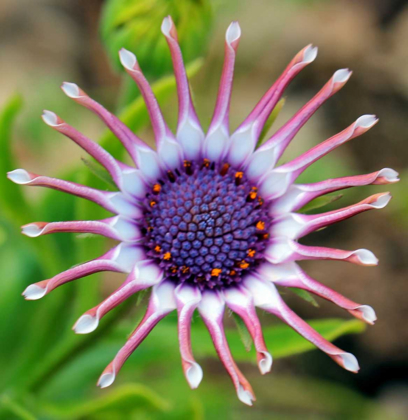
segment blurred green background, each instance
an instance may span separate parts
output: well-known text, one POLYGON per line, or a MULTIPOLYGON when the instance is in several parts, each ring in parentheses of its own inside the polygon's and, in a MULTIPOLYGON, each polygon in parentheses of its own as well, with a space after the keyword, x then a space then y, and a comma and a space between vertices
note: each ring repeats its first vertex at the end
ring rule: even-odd
POLYGON ((102 144, 118 158, 126 159, 119 143, 94 116, 63 95, 59 87, 62 81, 73 81, 109 109, 116 111, 127 124, 148 141, 153 141, 146 111, 135 87, 121 71, 117 61, 117 50, 123 46, 135 52, 159 99, 170 125, 175 128, 175 89, 169 56, 160 28, 162 18, 170 13, 177 25, 200 119, 206 129, 212 114, 222 66, 224 33, 231 20, 239 20, 243 33, 238 54, 231 110, 231 126, 236 127, 299 49, 310 43, 320 46, 318 59, 298 76, 285 94, 287 100, 270 132, 274 131, 321 87, 337 68, 350 67, 354 72, 350 82, 317 113, 297 137, 284 156, 284 162, 344 128, 364 113, 376 113, 381 120, 377 127, 316 163, 302 177, 303 182, 370 172, 389 166, 400 172, 402 181, 393 187, 366 187, 347 192, 332 207, 348 205, 376 192, 390 190, 394 198, 385 210, 368 213, 309 236, 307 243, 348 249, 369 248, 380 258, 380 267, 368 268, 333 262, 304 263, 309 274, 354 300, 374 306, 379 318, 375 327, 366 328, 329 303, 318 299, 318 307, 289 291, 282 291, 289 304, 330 340, 358 357, 362 369, 357 376, 344 371, 289 329, 265 314, 260 314, 268 346, 276 360, 271 374, 262 377, 257 371, 253 350, 247 352, 246 336, 230 315, 226 315, 227 334, 233 353, 254 388, 258 400, 251 409, 239 402, 198 315, 193 324, 193 349, 204 370, 204 379, 198 390, 190 391, 183 376, 178 353, 176 313, 163 320, 124 366, 114 386, 103 391, 95 387, 96 379, 143 315, 147 297, 137 295, 108 315, 90 336, 76 336, 70 329, 76 319, 119 285, 124 276, 114 274, 96 275, 65 285, 39 301, 27 302, 20 295, 27 285, 52 276, 76 264, 101 255, 112 244, 99 238, 61 234, 33 239, 20 236, 20 225, 35 221, 93 219, 105 216, 97 206, 58 192, 18 187, 0 176, 0 419, 404 419, 408 411, 408 299, 408 255, 407 230, 408 220, 407 147, 408 117, 408 5, 403 0, 284 0, 0 0, 0 173, 21 167, 36 173, 67 179, 105 189, 109 187, 96 177, 82 159, 90 159, 77 146, 48 128, 39 118, 43 109, 53 110, 68 122, 102 144))

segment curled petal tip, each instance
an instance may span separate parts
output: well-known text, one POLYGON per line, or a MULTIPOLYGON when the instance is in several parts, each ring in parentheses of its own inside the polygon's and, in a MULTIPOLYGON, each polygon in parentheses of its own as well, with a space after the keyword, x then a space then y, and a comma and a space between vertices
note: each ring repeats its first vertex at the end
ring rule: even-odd
POLYGON ((340 69, 335 72, 333 76, 333 83, 343 83, 347 82, 353 72, 348 69, 340 69))
POLYGON ((360 368, 357 359, 353 354, 349 353, 342 353, 337 355, 337 356, 340 360, 339 361, 342 366, 347 370, 351 372, 357 373, 358 372, 360 368))
POLYGON ((351 311, 355 313, 357 312, 359 316, 357 316, 366 322, 371 325, 375 325, 374 324, 377 319, 376 313, 372 307, 368 305, 362 305, 351 311))
POLYGON ((36 237, 40 236, 44 229, 35 223, 30 223, 32 224, 29 224, 22 226, 22 234, 23 234, 29 237, 36 237))
POLYGON ((387 206, 392 197, 390 193, 389 192, 385 192, 387 193, 379 194, 371 204, 372 207, 376 209, 381 209, 387 206))
POLYGON ((79 86, 74 83, 67 82, 63 82, 61 88, 66 95, 71 98, 78 98, 81 96, 79 86))
POLYGON ((119 51, 119 57, 122 64, 125 68, 131 71, 134 71, 137 64, 137 59, 135 55, 131 52, 123 48, 119 51))
POLYGON ((28 172, 23 169, 17 169, 7 173, 7 175, 8 179, 17 184, 25 184, 31 181, 31 177, 29 176, 28 172))
POLYGON ((186 378, 189 384, 192 389, 196 389, 198 387, 202 380, 203 376, 203 372, 201 366, 196 363, 191 363, 191 365, 186 372, 186 378))
POLYGON ((386 183, 395 183, 399 181, 399 173, 396 171, 390 168, 385 168, 381 170, 380 170, 377 176, 377 178, 383 178, 386 183))
POLYGON ((241 385, 240 384, 237 391, 237 395, 240 401, 249 406, 252 406, 253 400, 254 402, 256 398, 255 397, 249 390, 243 389, 245 388, 241 385))
POLYGON ((304 49, 303 62, 305 63, 309 63, 313 62, 316 58, 318 53, 318 48, 316 45, 314 48, 312 44, 311 44, 304 49))
POLYGON ((229 25, 229 26, 226 32, 226 42, 230 45, 231 45, 240 39, 241 35, 241 29, 239 24, 236 20, 229 25))
POLYGON ((46 110, 44 110, 42 116, 43 121, 48 125, 52 127, 58 126, 61 122, 59 118, 54 112, 46 110))
POLYGON ((114 382, 115 378, 115 374, 112 372, 106 372, 108 373, 103 373, 99 379, 97 385, 98 386, 101 388, 105 388, 109 386, 114 382))
POLYGON ((94 331, 98 326, 99 322, 99 320, 96 316, 92 316, 89 314, 84 314, 84 315, 80 317, 73 327, 73 330, 78 334, 87 334, 94 331))
POLYGON ((43 288, 35 284, 32 284, 26 288, 22 294, 26 300, 37 300, 43 297, 46 293, 46 288, 43 288))
POLYGON ((375 125, 379 120, 376 116, 376 115, 367 114, 362 116, 357 119, 355 124, 355 128, 360 127, 368 129, 375 125))
POLYGON ((174 29, 174 24, 172 19, 170 15, 164 18, 162 22, 161 29, 162 33, 167 37, 174 37, 174 35, 172 32, 173 27, 174 29))
POLYGON ((354 254, 358 259, 361 264, 369 266, 374 266, 378 265, 378 258, 370 251, 366 249, 358 249, 360 250, 356 250, 354 254))
POLYGON ((269 373, 271 369, 273 360, 271 354, 265 351, 262 352, 262 353, 264 357, 258 363, 259 369, 261 374, 264 375, 267 373, 269 373))

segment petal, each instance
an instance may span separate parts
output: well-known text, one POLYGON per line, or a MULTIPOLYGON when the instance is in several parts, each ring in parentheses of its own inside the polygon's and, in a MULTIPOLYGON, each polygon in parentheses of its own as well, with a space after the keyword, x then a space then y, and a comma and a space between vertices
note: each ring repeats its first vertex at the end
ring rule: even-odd
POLYGON ((217 292, 209 291, 204 291, 198 309, 209 331, 218 355, 224 366, 229 374, 236 389, 238 397, 242 402, 248 405, 252 405, 252 402, 255 398, 252 388, 246 379, 236 365, 232 357, 225 335, 223 326, 224 302, 222 298, 217 292))
POLYGON ((127 359, 147 336, 159 321, 176 308, 176 304, 174 296, 174 285, 169 282, 165 282, 155 285, 152 289, 152 294, 150 299, 148 308, 144 317, 136 329, 129 338, 126 343, 117 354, 113 360, 103 372, 98 381, 98 385, 102 388, 110 386, 114 381, 117 374, 127 359))
POLYGON ((109 251, 100 257, 86 263, 74 267, 61 273, 50 279, 33 284, 27 287, 22 295, 28 300, 36 300, 41 298, 59 286, 68 282, 102 271, 125 272, 129 272, 131 268, 130 261, 134 264, 137 259, 141 259, 144 253, 141 247, 130 245, 120 244, 109 251))
POLYGON ((312 215, 304 215, 293 213, 276 218, 270 231, 271 237, 284 237, 292 239, 298 239, 314 231, 346 219, 365 211, 375 209, 381 209, 385 207, 391 199, 391 195, 387 192, 373 195, 362 201, 356 204, 337 210, 320 214, 312 215))
POLYGON ((212 160, 217 160, 221 159, 226 151, 229 135, 229 112, 233 79, 234 69, 236 54, 241 35, 241 30, 238 22, 232 22, 227 30, 225 38, 225 53, 224 62, 219 89, 214 112, 204 144, 203 150, 204 156, 212 160), (212 150, 215 146, 217 149, 217 154, 212 150), (217 144, 217 138, 221 142, 217 144))
POLYGON ((176 289, 175 293, 178 313, 178 333, 183 370, 188 383, 192 389, 197 388, 201 381, 203 376, 203 372, 201 368, 195 360, 192 353, 191 340, 191 324, 192 316, 194 312, 201 300, 201 293, 198 288, 187 284, 180 284, 176 289))
POLYGON ((199 158, 201 148, 201 144, 204 138, 204 134, 201 127, 191 98, 191 94, 180 48, 178 42, 176 28, 170 16, 167 16, 163 21, 161 28, 162 32, 165 36, 170 50, 177 86, 179 106, 179 110, 177 134, 177 139, 183 147, 185 159, 194 160, 199 158))
POLYGON ((398 173, 392 169, 388 168, 383 169, 369 174, 345 177, 335 179, 331 179, 311 184, 292 184, 284 195, 274 200, 269 212, 272 217, 298 210, 319 196, 343 189, 360 186, 371 185, 382 185, 395 183, 399 181, 398 173))
POLYGON ((258 180, 272 169, 290 142, 301 128, 308 120, 326 100, 343 87, 351 75, 351 72, 347 69, 342 69, 335 72, 333 76, 317 95, 304 106, 266 142, 256 150, 249 160, 246 170, 247 177, 252 180, 258 180))
POLYGON ((350 140, 366 132, 379 121, 374 115, 364 115, 358 119, 350 126, 338 134, 323 142, 303 154, 297 158, 269 172, 263 180, 260 189, 261 194, 267 199, 273 199, 282 196, 303 171, 308 168, 311 164, 341 145, 350 140))
POLYGON ((239 315, 243 320, 252 337, 257 353, 258 366, 261 374, 266 374, 271 370, 272 364, 272 357, 266 347, 262 332, 262 328, 258 317, 256 313, 254 304, 251 295, 244 289, 236 287, 238 288, 226 288, 223 292, 226 303, 230 309, 239 315))
POLYGON ((88 233, 102 235, 106 237, 121 241, 135 241, 143 237, 139 227, 132 221, 119 216, 114 217, 97 221, 83 221, 53 222, 49 223, 43 222, 38 222, 32 223, 22 226, 22 233, 30 237, 36 237, 47 234, 59 232, 88 233))
POLYGON ((245 164, 255 148, 264 125, 273 110, 281 97, 284 91, 293 78, 307 65, 316 59, 317 52, 317 48, 310 45, 302 50, 297 54, 283 73, 264 96, 251 113, 232 135, 231 138, 228 160, 234 167, 240 167, 245 164))
POLYGON ((321 283, 308 276, 296 263, 273 264, 265 263, 259 267, 258 272, 260 277, 264 278, 271 281, 275 284, 280 286, 300 288, 323 298, 346 310, 354 316, 372 325, 377 319, 374 311, 370 306, 357 303, 350 300, 321 283))
POLYGON ((121 121, 97 102, 92 99, 81 89, 77 85, 73 83, 64 82, 61 87, 65 94, 93 112, 103 121, 112 132, 122 143, 137 166, 145 173, 145 166, 141 158, 144 154, 149 154, 153 157, 150 159, 152 167, 147 173, 149 179, 151 180, 151 171, 156 175, 153 175, 154 180, 153 181, 160 177, 160 168, 157 159, 152 159, 156 154, 149 146, 140 139, 121 121))
POLYGON ((306 246, 292 240, 285 238, 273 238, 270 245, 265 249, 264 253, 267 260, 273 264, 278 264, 291 261, 310 260, 319 260, 323 259, 330 260, 341 260, 360 265, 374 266, 378 264, 378 260, 371 251, 364 249, 360 249, 353 251, 347 251, 336 249, 313 246, 306 246))
POLYGON ((111 310, 131 296, 140 291, 155 285, 162 281, 163 276, 163 272, 154 261, 148 260, 141 260, 138 258, 133 260, 134 267, 125 281, 120 287, 101 303, 88 311, 80 317, 73 327, 74 331, 78 334, 86 334, 92 332, 98 327, 100 319, 111 310))
POLYGON ((282 299, 275 286, 271 283, 267 283, 253 276, 249 276, 244 280, 244 285, 253 295, 255 304, 266 311, 275 315, 281 319, 306 339, 323 351, 337 363, 345 369, 356 373, 360 369, 357 360, 352 354, 343 351, 326 340, 316 331, 312 328, 289 308, 282 299))
POLYGON ((171 170, 178 166, 182 160, 182 151, 180 146, 175 140, 162 115, 159 105, 149 84, 142 72, 139 66, 135 55, 126 49, 122 48, 119 53, 120 60, 125 69, 137 84, 144 99, 148 110, 156 140, 158 152, 160 158, 166 167, 171 170))

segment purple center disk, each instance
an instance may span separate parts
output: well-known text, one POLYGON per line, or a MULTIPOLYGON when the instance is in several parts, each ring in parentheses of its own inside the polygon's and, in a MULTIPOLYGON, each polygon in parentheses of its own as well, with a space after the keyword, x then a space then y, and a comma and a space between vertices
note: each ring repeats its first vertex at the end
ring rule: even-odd
POLYGON ((198 285, 202 289, 224 288, 240 282, 242 275, 263 260, 263 251, 267 243, 271 219, 267 213, 267 207, 257 192, 257 188, 250 184, 244 173, 234 170, 227 164, 218 165, 205 160, 200 163, 184 162, 184 168, 167 174, 167 179, 158 181, 146 198, 145 226, 146 246, 148 256, 154 258, 163 269, 166 277, 178 283, 187 282, 198 285))

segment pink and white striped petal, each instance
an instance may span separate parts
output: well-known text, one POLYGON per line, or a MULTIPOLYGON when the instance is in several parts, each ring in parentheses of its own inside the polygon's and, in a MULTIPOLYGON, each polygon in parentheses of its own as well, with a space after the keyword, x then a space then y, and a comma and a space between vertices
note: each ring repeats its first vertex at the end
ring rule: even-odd
POLYGON ((176 28, 171 17, 167 16, 163 20, 161 28, 162 32, 166 38, 170 51, 176 80, 179 105, 178 125, 176 138, 182 146, 184 153, 184 157, 188 160, 198 159, 200 156, 201 146, 204 138, 204 134, 197 116, 192 100, 188 81, 178 40, 176 28))
POLYGON ((144 290, 161 282, 163 278, 163 272, 154 261, 148 260, 139 260, 135 264, 125 282, 114 292, 98 305, 88 311, 80 317, 73 327, 73 330, 78 334, 86 334, 92 332, 98 327, 100 319, 111 310, 116 307, 128 298, 138 292, 144 290))
POLYGON ((144 258, 144 252, 141 247, 133 245, 120 244, 109 251, 105 254, 91 261, 81 264, 63 272, 50 279, 44 280, 29 286, 24 290, 23 295, 26 300, 38 300, 53 290, 61 285, 74 280, 102 271, 125 272, 129 272, 137 260, 144 258))
POLYGON ((102 388, 110 386, 114 381, 117 374, 127 359, 147 336, 159 321, 176 308, 176 303, 174 295, 174 285, 169 282, 163 282, 153 287, 151 296, 146 314, 136 329, 129 338, 126 343, 117 354, 113 360, 103 372, 98 381, 98 386, 102 388))
POLYGON ((360 265, 370 266, 374 266, 378 264, 378 260, 372 252, 366 249, 360 249, 353 251, 346 251, 337 249, 313 246, 306 246, 290 239, 280 237, 282 238, 273 238, 270 244, 264 251, 265 257, 271 264, 278 264, 291 261, 310 260, 338 260, 345 261, 360 265))
POLYGON ((238 287, 236 288, 228 288, 223 291, 223 294, 227 305, 231 310, 239 315, 243 320, 254 342, 254 343, 257 354, 258 367, 262 375, 270 372, 272 365, 272 356, 268 351, 265 343, 260 322, 256 312, 252 296, 244 289, 238 287))
POLYGON ((358 203, 341 209, 314 215, 306 215, 294 213, 280 216, 275 219, 270 231, 271 237, 285 237, 291 239, 298 239, 310 233, 332 224, 349 218, 365 211, 384 208, 389 202, 391 198, 390 193, 386 192, 373 195, 358 203))
POLYGON ((241 29, 238 22, 232 22, 227 30, 225 38, 225 52, 224 63, 214 113, 203 146, 203 156, 214 161, 218 161, 223 158, 227 150, 229 139, 229 111, 236 55, 241 35, 241 29))
POLYGON ((199 364, 196 362, 192 353, 191 340, 191 323, 193 314, 201 300, 201 293, 198 288, 187 284, 181 284, 176 287, 175 293, 178 313, 178 334, 183 370, 187 381, 192 389, 196 389, 199 385, 203 376, 203 371, 199 364))
POLYGON ((107 170, 118 187, 122 189, 122 169, 132 169, 131 168, 115 159, 105 150, 98 144, 88 138, 68 124, 53 112, 44 110, 42 116, 43 121, 49 126, 60 133, 63 134, 72 140, 88 153, 103 166, 107 170))
POLYGON ((64 82, 61 87, 65 94, 90 110, 96 114, 122 143, 131 157, 146 178, 151 182, 155 182, 160 177, 161 169, 158 163, 158 158, 156 152, 140 139, 118 118, 107 110, 97 102, 92 99, 81 89, 75 83, 64 82))
POLYGON ((379 171, 364 175, 359 175, 327 180, 310 184, 294 184, 290 186, 285 194, 274 200, 269 212, 270 216, 275 217, 282 214, 298 210, 319 196, 343 189, 360 186, 371 185, 384 185, 399 182, 398 173, 392 169, 388 168, 384 168, 379 171))
POLYGON ((283 195, 303 171, 307 169, 312 164, 339 146, 352 139, 363 134, 376 124, 379 120, 373 115, 364 115, 359 118, 350 126, 338 134, 314 147, 297 158, 271 171, 264 177, 260 187, 260 192, 264 198, 268 200, 277 198, 283 195))
POLYGON ((168 170, 172 170, 178 167, 183 158, 182 150, 180 146, 176 141, 165 121, 162 115, 159 105, 149 84, 142 72, 135 55, 126 49, 122 48, 119 53, 120 60, 126 71, 131 76, 138 86, 145 101, 148 110, 156 140, 157 148, 159 157, 168 170))
POLYGON ((262 179, 264 175, 268 173, 274 167, 288 145, 302 127, 325 101, 342 88, 351 76, 351 72, 347 69, 337 70, 327 84, 305 105, 267 141, 255 151, 248 161, 246 169, 246 173, 249 179, 254 181, 262 179))
POLYGON ((134 214, 135 219, 143 215, 137 206, 130 203, 124 198, 122 193, 102 191, 75 183, 54 178, 38 175, 27 171, 23 169, 18 169, 8 172, 7 177, 13 182, 20 185, 39 186, 50 188, 71 194, 94 202, 109 211, 117 214, 124 210, 125 213, 134 214))
POLYGON ((254 150, 265 123, 278 102, 287 86, 300 71, 306 66, 315 60, 317 53, 317 47, 312 47, 312 45, 308 45, 295 56, 283 73, 268 91, 250 114, 231 136, 228 160, 234 167, 242 167, 249 158, 254 150))
POLYGON ((49 223, 45 222, 38 222, 32 223, 22 226, 22 233, 30 237, 36 237, 52 233, 62 232, 81 233, 88 233, 100 235, 123 242, 131 242, 139 240, 143 237, 140 228, 136 225, 134 221, 118 216, 96 221, 81 221, 53 222, 49 223))
POLYGON ((317 347, 323 351, 337 363, 345 369, 352 372, 357 373, 359 369, 358 362, 354 355, 343 351, 325 339, 316 331, 312 328, 302 319, 291 310, 282 299, 275 286, 271 283, 266 282, 252 275, 246 278, 243 283, 245 287, 252 293, 255 305, 275 315, 281 319, 297 332, 317 347))
POLYGON ((263 263, 258 269, 259 276, 270 281, 279 286, 300 288, 323 298, 346 310, 355 317, 364 321, 369 324, 373 325, 377 318, 375 312, 371 306, 359 304, 348 299, 330 288, 308 276, 296 263, 275 264, 263 263))
POLYGON ((231 354, 226 338, 223 326, 223 319, 225 303, 223 298, 219 293, 212 291, 203 291, 202 298, 198 308, 201 316, 209 331, 218 355, 224 366, 229 374, 236 389, 237 395, 240 400, 247 405, 251 405, 255 398, 252 388, 235 363, 231 354))

